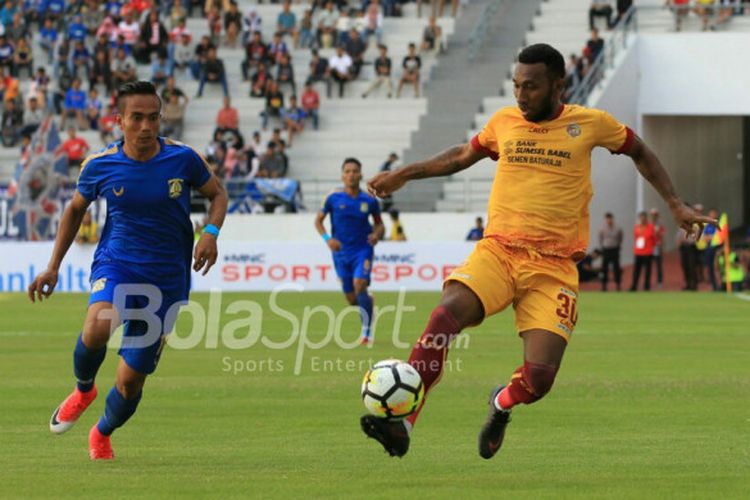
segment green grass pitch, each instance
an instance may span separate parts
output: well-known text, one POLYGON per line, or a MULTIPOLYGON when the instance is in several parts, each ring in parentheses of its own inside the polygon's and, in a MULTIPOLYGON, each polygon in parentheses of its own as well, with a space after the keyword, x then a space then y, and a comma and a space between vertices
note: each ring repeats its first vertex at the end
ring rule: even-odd
MULTIPOLYGON (((50 413, 72 387, 72 349, 84 315, 86 295, 56 295, 46 303, 33 305, 21 294, 0 296, 0 498, 59 497, 177 497, 474 498, 746 498, 750 478, 750 302, 722 294, 585 294, 581 297, 579 324, 552 392, 536 405, 516 408, 501 453, 489 462, 478 457, 476 438, 486 413, 486 397, 492 386, 505 381, 522 359, 522 344, 514 331, 510 310, 466 331, 461 345, 451 351, 451 367, 431 396, 412 437, 410 453, 401 460, 388 457, 377 443, 364 437, 357 422, 364 409, 358 393, 366 361, 408 356, 409 348, 393 346, 393 312, 382 315, 373 348, 344 349, 334 342, 325 343, 327 317, 318 310, 308 324, 310 346, 300 354, 297 342, 280 350, 264 344, 289 342, 293 324, 269 308, 269 294, 226 294, 214 310, 224 311, 230 302, 255 303, 255 346, 239 349, 229 348, 249 331, 222 338, 223 326, 249 314, 207 313, 208 334, 189 338, 190 317, 182 314, 177 330, 185 344, 199 343, 189 350, 167 347, 157 373, 148 380, 138 413, 112 437, 116 460, 93 463, 87 457, 87 432, 102 412, 118 356, 111 350, 98 376, 99 397, 73 430, 56 437, 47 430, 50 413)), ((407 293, 405 303, 417 309, 403 314, 399 339, 410 344, 417 338, 439 296, 434 293, 407 293)), ((290 292, 279 296, 277 307, 301 318, 306 306, 327 305, 340 311, 344 303, 340 294, 290 292)), ((355 340, 359 331, 356 315, 343 316, 342 340, 355 340)), ((376 306, 396 304, 397 294, 377 293, 376 306)), ((208 294, 193 294, 192 299, 208 305, 208 294)))

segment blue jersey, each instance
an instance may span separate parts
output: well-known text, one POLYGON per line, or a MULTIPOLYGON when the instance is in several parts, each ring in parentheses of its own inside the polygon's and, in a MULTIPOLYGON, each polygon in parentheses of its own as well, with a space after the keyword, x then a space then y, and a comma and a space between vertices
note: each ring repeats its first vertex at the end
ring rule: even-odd
POLYGON ((328 194, 320 210, 325 214, 330 214, 332 227, 332 237, 340 241, 342 245, 342 252, 356 251, 369 246, 368 235, 373 231, 369 219, 370 215, 380 217, 379 205, 376 199, 362 191, 354 198, 341 189, 328 194))
POLYGON ((122 141, 111 144, 106 148, 89 156, 84 160, 76 189, 90 202, 102 196, 107 201, 107 215, 101 238, 95 253, 93 268, 100 262, 122 263, 147 272, 149 276, 183 279, 189 275, 193 243, 193 229, 190 217, 190 189, 203 186, 211 176, 208 164, 197 152, 188 146, 165 138, 159 138, 160 152, 145 163, 131 159, 124 154, 122 141))

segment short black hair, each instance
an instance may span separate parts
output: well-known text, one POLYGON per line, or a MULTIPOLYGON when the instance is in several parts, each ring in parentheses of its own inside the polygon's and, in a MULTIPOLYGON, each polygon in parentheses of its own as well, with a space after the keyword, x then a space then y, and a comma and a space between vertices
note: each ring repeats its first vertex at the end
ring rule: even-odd
POLYGON ((526 46, 519 54, 518 59, 519 63, 528 64, 542 63, 546 66, 549 76, 556 78, 565 78, 565 62, 561 53, 550 45, 542 43, 526 46))
POLYGON ((349 163, 353 163, 357 165, 361 171, 362 165, 360 161, 356 158, 352 157, 348 157, 343 161, 342 166, 342 172, 343 170, 345 165, 349 163))
POLYGON ((607 212, 606 214, 605 212, 605 217, 608 218, 613 218, 613 214, 611 212, 607 212))
POLYGON ((400 213, 397 209, 391 209, 389 212, 390 216, 394 219, 398 220, 400 213))
POLYGON ((152 95, 156 97, 159 102, 159 106, 161 109, 161 100, 158 95, 155 86, 150 81, 136 81, 126 83, 120 86, 118 89, 117 105, 120 113, 123 113, 125 108, 125 99, 130 96, 135 95, 152 95))

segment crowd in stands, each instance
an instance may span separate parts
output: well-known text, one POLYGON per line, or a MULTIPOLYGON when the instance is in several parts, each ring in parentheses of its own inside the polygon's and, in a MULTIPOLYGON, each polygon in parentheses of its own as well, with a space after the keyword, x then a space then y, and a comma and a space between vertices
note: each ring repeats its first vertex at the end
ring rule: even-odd
MULTIPOLYGON (((564 95, 564 101, 570 99, 578 86, 591 70, 594 63, 604 49, 605 41, 600 37, 597 22, 602 19, 604 29, 611 30, 617 27, 633 4, 633 0, 592 0, 588 12, 588 24, 591 35, 585 44, 580 54, 570 53, 566 68, 566 91, 564 95)), ((741 15, 748 8, 741 6, 742 2, 738 0, 665 0, 664 6, 672 10, 675 17, 675 30, 680 32, 686 18, 692 13, 700 17, 703 30, 715 30, 725 25, 736 15, 741 15)), ((592 75, 596 81, 602 75, 592 75)))
MULTIPOLYGON (((726 290, 725 278, 727 269, 724 261, 723 242, 717 236, 718 227, 706 225, 700 238, 688 237, 685 229, 678 229, 674 239, 678 248, 683 279, 683 291, 697 291, 700 283, 705 283, 714 291, 726 290)), ((636 291, 640 286, 645 291, 652 290, 652 276, 654 270, 656 287, 661 288, 665 280, 663 260, 667 235, 658 210, 654 208, 648 212, 640 212, 636 223, 633 227, 633 249, 634 263, 630 291, 636 291)), ((612 213, 607 213, 598 235, 598 247, 577 264, 581 281, 600 281, 602 291, 607 291, 610 278, 614 280, 617 292, 622 289, 622 272, 620 261, 624 234, 623 229, 616 224, 612 213)), ((730 252, 730 281, 733 289, 739 290, 748 285, 747 281, 750 277, 750 229, 743 247, 730 252)), ((708 211, 708 217, 719 220, 718 209, 713 208, 708 211)), ((695 204, 694 209, 702 214, 705 208, 700 204, 695 204)))
POLYGON ((592 69, 595 62, 604 49, 605 42, 599 35, 599 30, 596 24, 596 19, 603 18, 606 29, 613 30, 621 21, 633 4, 633 0, 618 0, 614 2, 607 0, 591 0, 588 16, 588 23, 591 35, 589 40, 587 40, 580 54, 570 53, 566 66, 566 90, 562 99, 567 102, 572 96, 579 85, 592 69))
MULTIPOLYGON (((316 87, 320 83, 330 97, 334 86, 343 97, 348 83, 360 77, 363 65, 376 63, 376 75, 364 98, 384 85, 389 98, 393 95, 392 68, 386 46, 382 44, 384 17, 400 15, 403 0, 313 0, 298 19, 288 0, 280 5, 277 19, 264 20, 253 7, 243 12, 234 0, 74 0, 44 0, 20 2, 8 0, 0 10, 0 95, 2 103, 2 144, 6 147, 26 147, 30 137, 48 114, 54 115, 65 141, 71 167, 76 167, 88 152, 97 148, 76 135, 77 131, 96 130, 104 145, 119 138, 116 103, 118 86, 136 80, 145 67, 162 98, 162 134, 181 140, 191 99, 201 99, 207 85, 220 87, 225 97, 223 107, 218 110, 215 130, 204 150, 220 175, 227 178, 285 177, 290 167, 285 152, 307 128, 318 129, 320 121, 320 95, 316 87), (265 102, 252 141, 246 141, 240 128, 238 110, 232 107, 227 69, 221 56, 222 47, 242 47, 244 56, 240 70, 250 96, 265 102), (292 47, 312 50, 309 73, 298 76, 292 63, 292 47), (194 15, 206 18, 209 33, 196 40, 187 25, 187 19, 194 15), (178 84, 190 78, 197 82, 197 94, 189 97, 178 84), (264 23, 274 23, 275 31, 271 40, 264 40, 261 28, 264 23), (335 46, 336 54, 326 60, 318 50, 335 46), (37 44, 43 60, 34 60, 33 44, 37 44), (376 44, 381 57, 369 59, 376 44)), ((420 52, 443 50, 442 33, 433 16, 425 28, 422 40, 409 46, 409 53, 402 62, 396 97, 405 85, 413 87, 415 96, 420 96, 420 52)))
POLYGON ((674 15, 675 23, 675 31, 681 31, 685 20, 692 12, 700 18, 703 31, 716 30, 728 23, 734 15, 738 15, 743 13, 742 1, 738 0, 666 0, 665 5, 671 9, 674 15))

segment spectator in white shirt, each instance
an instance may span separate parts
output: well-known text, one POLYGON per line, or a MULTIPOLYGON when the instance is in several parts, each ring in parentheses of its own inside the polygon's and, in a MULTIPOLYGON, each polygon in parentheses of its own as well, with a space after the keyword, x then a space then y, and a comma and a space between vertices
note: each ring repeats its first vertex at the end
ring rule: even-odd
POLYGON ((23 128, 21 132, 21 136, 30 135, 40 126, 45 114, 43 109, 39 105, 37 97, 32 96, 29 100, 28 105, 23 115, 23 128))
POLYGON ((331 78, 339 84, 339 97, 343 97, 345 84, 351 80, 351 69, 353 65, 353 62, 351 58, 345 51, 344 46, 339 45, 334 56, 329 59, 329 66, 331 74, 331 78))
POLYGON ((133 11, 129 11, 124 18, 118 25, 118 35, 123 35, 125 44, 132 49, 135 45, 140 35, 140 26, 136 20, 135 20, 133 11))

